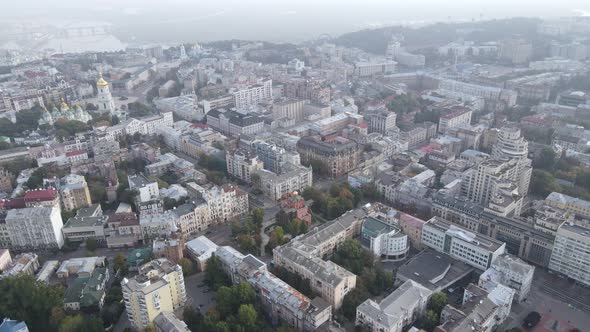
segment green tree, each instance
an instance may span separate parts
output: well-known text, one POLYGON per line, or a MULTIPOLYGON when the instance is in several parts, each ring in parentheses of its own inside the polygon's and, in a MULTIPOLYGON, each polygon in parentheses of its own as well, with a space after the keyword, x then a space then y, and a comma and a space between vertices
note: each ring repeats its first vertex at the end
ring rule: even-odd
POLYGON ((61 323, 59 328, 59 332, 104 332, 103 322, 99 319, 93 316, 89 318, 83 316, 79 314, 74 316, 67 316, 61 323))
POLYGON ((98 246, 96 239, 90 238, 86 240, 86 247, 88 251, 92 252, 96 250, 98 246))
POLYGON ((238 310, 238 318, 240 326, 244 327, 245 331, 255 331, 257 323, 257 313, 252 304, 241 304, 238 310))
POLYGON ((419 320, 418 325, 422 328, 428 331, 432 331, 439 323, 439 315, 435 312, 434 311, 429 309, 425 313, 421 319, 419 320))
POLYGON ((545 197, 550 193, 556 191, 560 191, 560 186, 556 183, 555 179, 552 174, 542 170, 538 170, 534 169, 532 173, 530 185, 530 193, 544 197, 545 197))
POLYGON ((533 167, 537 168, 541 168, 547 170, 551 170, 554 168, 556 161, 556 154, 553 150, 553 149, 549 147, 544 147, 541 151, 538 156, 536 156, 533 162, 533 167))
POLYGON ((126 258, 123 254, 119 253, 117 253, 114 258, 113 263, 113 268, 115 272, 118 271, 124 275, 127 273, 128 269, 126 258))
POLYGON ((430 309, 439 315, 445 306, 448 302, 448 298, 446 294, 442 292, 438 292, 433 294, 429 300, 428 307, 430 309))
POLYGON ((52 327, 58 325, 57 319, 59 319, 56 308, 62 308, 64 289, 60 286, 50 286, 36 280, 34 276, 26 275, 20 275, 18 276, 5 278, 0 281, 0 316, 24 321, 31 331, 45 331, 52 327))
POLYGON ((194 265, 192 261, 187 258, 181 258, 178 263, 181 267, 183 271, 183 275, 185 276, 192 275, 194 272, 194 265))
POLYGON ((205 270, 205 276, 204 281, 212 290, 216 291, 222 286, 231 284, 229 279, 225 273, 222 267, 220 259, 214 253, 207 262, 205 270))

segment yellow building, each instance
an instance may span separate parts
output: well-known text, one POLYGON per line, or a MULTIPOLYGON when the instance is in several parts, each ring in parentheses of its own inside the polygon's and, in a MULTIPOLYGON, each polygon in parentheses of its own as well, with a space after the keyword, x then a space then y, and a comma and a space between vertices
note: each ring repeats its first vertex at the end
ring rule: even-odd
POLYGON ((129 320, 135 329, 142 331, 162 312, 172 312, 186 302, 186 293, 182 269, 179 265, 173 263, 165 258, 150 261, 139 268, 139 274, 130 280, 126 278, 121 282, 123 295, 129 320))

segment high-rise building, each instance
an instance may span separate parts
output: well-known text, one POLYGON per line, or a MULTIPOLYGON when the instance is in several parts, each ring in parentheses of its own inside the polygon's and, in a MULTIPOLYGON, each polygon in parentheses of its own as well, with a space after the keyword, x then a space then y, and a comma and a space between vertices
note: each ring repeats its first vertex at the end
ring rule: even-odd
POLYGON ((553 250, 549 264, 549 269, 573 279, 582 284, 590 287, 590 269, 587 267, 590 266, 590 227, 587 225, 577 225, 569 222, 563 224, 559 227, 555 241, 553 250))
POLYGON ((260 84, 253 85, 246 88, 237 90, 232 93, 234 97, 234 103, 237 109, 244 109, 252 107, 256 105, 261 102, 271 101, 273 96, 272 95, 272 81, 273 80, 269 79, 264 81, 260 84))
POLYGON ((186 301, 186 292, 182 268, 166 259, 162 258, 145 264, 139 268, 139 274, 131 279, 124 278, 121 283, 122 291, 128 317, 133 327, 139 330, 144 330, 161 312, 172 312, 182 306, 186 301))
POLYGON ((320 167, 319 172, 334 178, 344 175, 353 170, 359 165, 361 150, 358 144, 354 141, 342 137, 322 138, 319 136, 308 136, 300 139, 297 143, 297 149, 301 157, 301 162, 305 165, 312 165, 312 167, 320 167))
POLYGON ((42 206, 37 206, 18 209, 8 210, 5 221, 6 227, 11 243, 11 248, 27 249, 25 248, 36 249, 62 248, 64 241, 62 232, 63 224, 59 207, 55 206, 48 207, 42 206))
POLYGON ((101 72, 99 78, 96 84, 98 90, 97 99, 98 99, 97 104, 99 112, 107 113, 111 115, 114 115, 116 108, 114 101, 109 88, 109 84, 103 77, 101 72))
POLYGON ((528 157, 528 142, 521 135, 520 128, 505 126, 500 129, 498 133, 496 142, 492 149, 492 157, 498 159, 512 159, 517 160, 517 171, 516 178, 513 179, 517 186, 520 195, 525 196, 528 192, 532 170, 531 166, 532 162, 528 157))

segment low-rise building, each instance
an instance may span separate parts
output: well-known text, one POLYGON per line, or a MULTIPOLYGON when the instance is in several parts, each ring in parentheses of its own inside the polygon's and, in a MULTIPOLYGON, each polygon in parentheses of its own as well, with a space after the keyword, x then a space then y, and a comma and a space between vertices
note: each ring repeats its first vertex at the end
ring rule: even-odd
POLYGON ((406 327, 413 323, 425 310, 430 296, 433 292, 416 282, 408 280, 388 296, 378 303, 370 299, 366 300, 357 307, 355 325, 368 327, 370 331, 381 332, 400 332, 406 327))
POLYGON ((217 250, 218 246, 213 242, 204 236, 200 236, 190 241, 186 242, 185 247, 188 256, 195 260, 197 264, 198 271, 204 271, 206 267, 207 262, 215 252, 217 250))
POLYGON ((58 278, 67 278, 74 274, 78 276, 85 277, 90 277, 96 268, 104 267, 105 263, 106 257, 102 256, 94 256, 96 257, 91 257, 73 258, 63 261, 57 270, 57 274, 58 278))
POLYGON ((188 328, 185 322, 177 318, 174 314, 170 312, 161 312, 154 320, 153 322, 156 332, 192 332, 188 328))
POLYGON ((102 309, 106 295, 106 284, 109 278, 109 273, 107 268, 99 268, 94 270, 90 276, 78 276, 66 290, 64 294, 64 310, 69 312, 76 311, 82 311, 88 313, 92 312, 97 313, 102 309))
POLYGON ((84 177, 76 174, 70 174, 60 180, 59 190, 63 206, 66 211, 70 211, 76 209, 89 206, 92 204, 89 189, 84 177))
POLYGON ((99 243, 104 243, 106 239, 105 229, 109 216, 103 215, 101 207, 99 204, 95 204, 88 207, 81 208, 77 211, 76 215, 68 220, 63 227, 62 230, 64 238, 70 241, 77 242, 81 242, 90 239, 96 240, 99 243))
POLYGON ((508 254, 502 254, 493 261, 491 267, 482 274, 479 279, 478 285, 483 288, 489 291, 494 288, 499 284, 509 287, 515 291, 514 299, 519 302, 521 302, 527 299, 529 293, 533 278, 535 267, 525 262, 518 258, 508 254))
POLYGON ((7 277, 16 276, 20 274, 34 275, 39 267, 39 259, 37 254, 33 253, 23 253, 18 255, 12 260, 11 264, 7 265, 3 270, 2 274, 0 274, 0 279, 7 277))
POLYGON ((586 218, 590 218, 590 202, 563 194, 561 193, 553 192, 546 197, 545 202, 547 205, 562 209, 581 216, 586 218))

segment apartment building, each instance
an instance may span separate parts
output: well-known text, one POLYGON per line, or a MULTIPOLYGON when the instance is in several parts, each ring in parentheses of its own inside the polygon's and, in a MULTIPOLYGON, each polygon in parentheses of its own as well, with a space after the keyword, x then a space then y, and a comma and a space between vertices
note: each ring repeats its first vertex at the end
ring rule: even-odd
POLYGON ((394 61, 386 60, 381 61, 371 61, 359 62, 355 63, 355 67, 354 71, 356 76, 362 77, 366 77, 379 74, 390 74, 395 72, 396 64, 398 64, 394 61))
POLYGON ((438 131, 441 133, 447 133, 448 129, 469 126, 471 123, 472 114, 472 110, 465 107, 458 106, 450 109, 449 112, 445 113, 440 116, 438 127, 438 131))
POLYGON ((180 266, 162 258, 150 262, 143 265, 139 268, 138 275, 130 279, 124 278, 121 284, 127 315, 132 326, 138 330, 144 330, 161 312, 173 312, 186 303, 186 292, 182 270, 180 266))
POLYGON ((263 169, 256 172, 259 178, 259 186, 265 195, 271 199, 276 201, 280 199, 285 195, 297 191, 301 191, 306 188, 312 186, 313 176, 311 167, 289 165, 288 167, 284 167, 282 174, 279 175, 263 169))
POLYGON ((367 299, 357 307, 356 312, 355 326, 367 326, 370 331, 379 332, 401 332, 423 314, 426 309, 427 303, 433 292, 413 280, 407 280, 398 288, 378 303, 371 299, 367 299))
POLYGON ((422 244, 439 252, 447 254, 454 258, 483 271, 489 268, 494 260, 505 251, 506 244, 497 240, 481 235, 470 232, 463 228, 453 225, 449 222, 437 217, 433 217, 424 226, 422 232, 422 244))
POLYGON ((224 269, 234 283, 247 282, 257 291, 258 298, 264 309, 269 315, 273 323, 278 325, 281 321, 298 331, 312 332, 331 319, 332 315, 331 305, 319 297, 310 299, 268 271, 266 264, 255 257, 251 255, 244 256, 232 247, 218 247, 215 254, 220 260, 224 269))
POLYGON ((481 287, 489 291, 494 288, 499 284, 509 287, 515 291, 514 299, 518 302, 526 300, 530 291, 534 273, 535 267, 512 255, 506 253, 499 256, 493 261, 491 266, 480 276, 478 284, 481 287))
POLYGON ((0 275, 0 279, 8 277, 16 276, 22 274, 30 275, 34 275, 39 267, 39 259, 37 254, 33 253, 21 253, 15 257, 9 264, 5 266, 0 275))
POLYGON ((290 151, 271 142, 256 139, 249 144, 249 147, 263 163, 265 169, 274 173, 279 174, 283 173, 284 169, 288 168, 289 164, 296 165, 300 165, 300 155, 295 151, 290 151))
POLYGON ((8 234, 11 241, 11 247, 17 249, 48 249, 55 248, 60 249, 64 243, 64 238, 62 232, 63 224, 59 207, 57 206, 47 207, 41 206, 8 210, 5 220, 6 228, 8 234))
POLYGON ((321 138, 320 136, 308 136, 300 139, 297 143, 297 149, 301 157, 301 162, 305 165, 316 165, 320 167, 320 172, 334 178, 344 175, 353 170, 360 164, 361 147, 356 142, 342 137, 321 138))
POLYGON ((366 214, 364 210, 359 209, 349 211, 333 221, 325 224, 295 238, 287 244, 273 249, 273 259, 276 264, 309 280, 313 291, 319 295, 330 304, 336 310, 341 307, 344 296, 354 289, 356 285, 356 275, 330 261, 325 261, 321 258, 334 253, 338 245, 360 233, 361 224, 366 214))
POLYGON ((137 175, 129 175, 128 177, 129 189, 138 191, 138 195, 136 196, 136 200, 141 203, 150 201, 159 198, 159 187, 157 181, 152 181, 146 178, 144 175, 139 174, 137 175))
POLYGON ((251 183, 251 175, 263 169, 264 164, 257 156, 241 150, 231 151, 227 150, 226 153, 226 158, 227 171, 229 175, 247 183, 251 183))
POLYGON ((587 267, 590 266, 590 227, 587 225, 579 225, 572 223, 564 223, 558 228, 553 251, 549 264, 549 269, 555 272, 568 277, 586 286, 590 286, 590 269, 587 267))
POLYGON ((64 210, 69 211, 89 206, 92 204, 88 186, 83 176, 73 174, 69 174, 60 180, 59 189, 61 200, 64 210))
POLYGON ((237 109, 246 109, 257 105, 258 103, 272 101, 273 96, 272 91, 272 79, 268 79, 258 84, 254 85, 231 92, 234 98, 234 103, 237 109))

